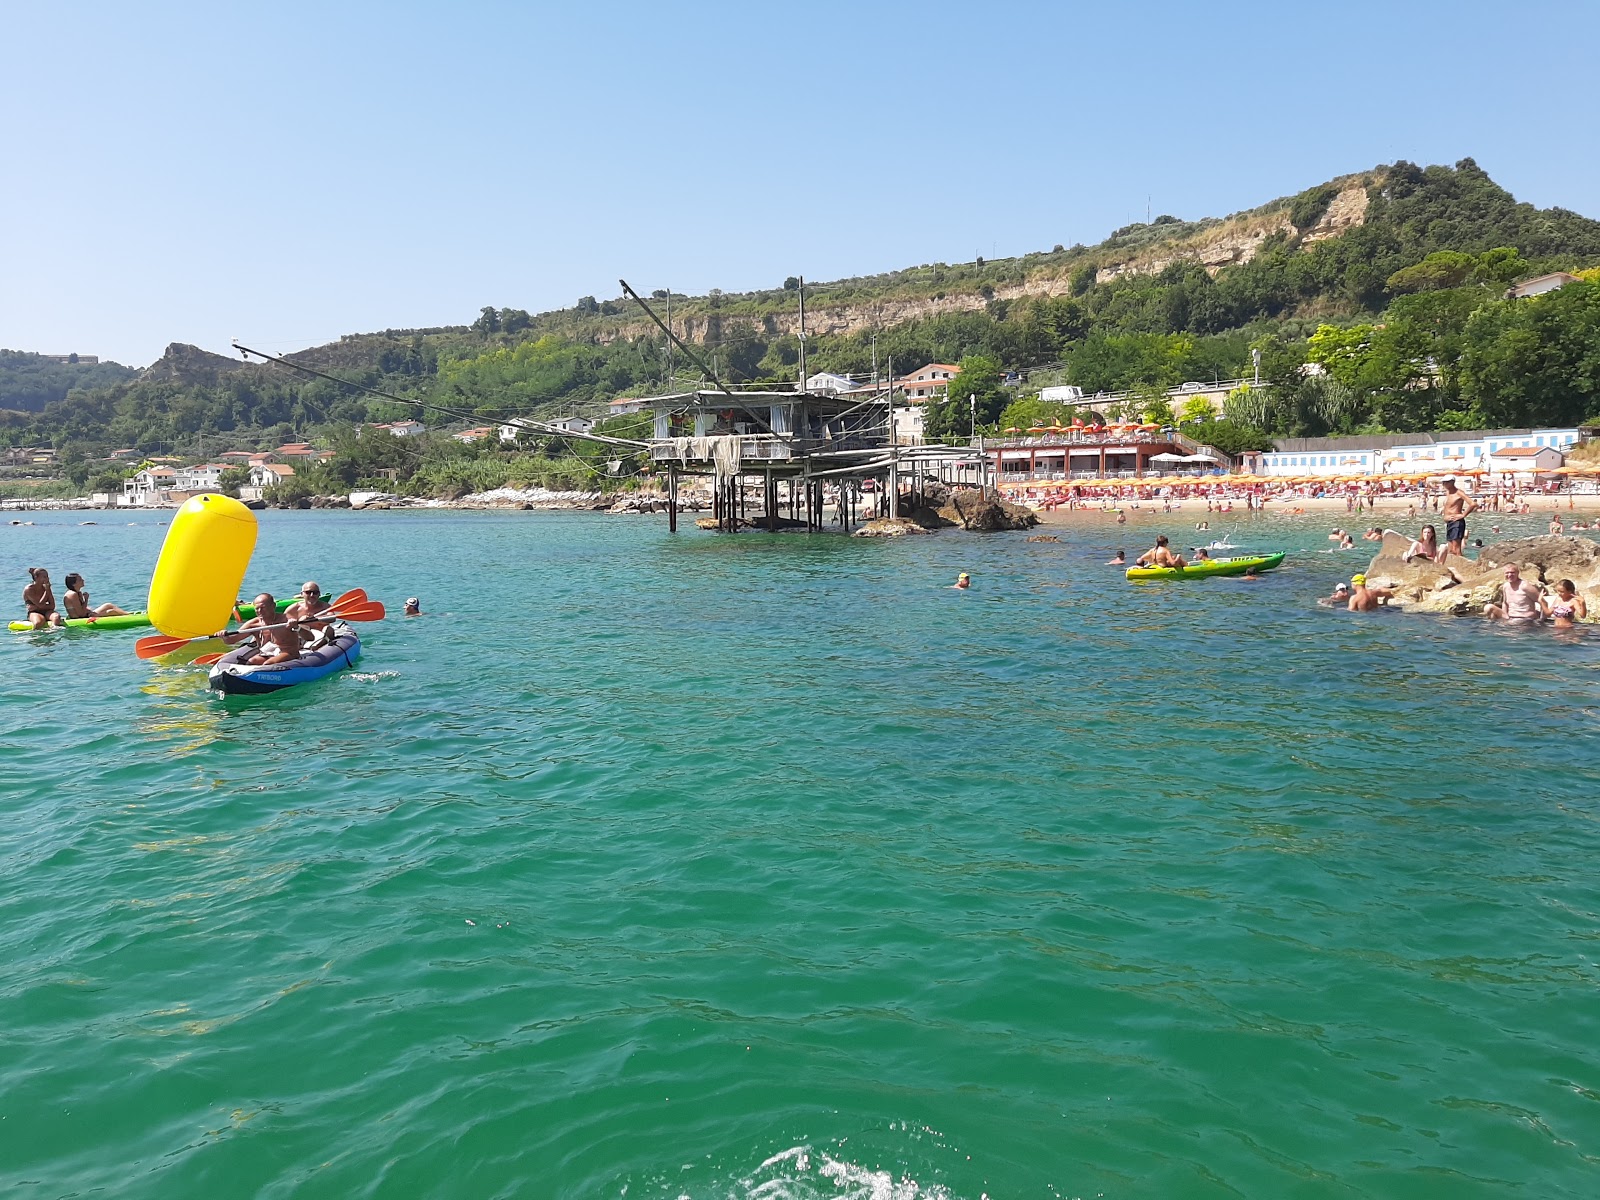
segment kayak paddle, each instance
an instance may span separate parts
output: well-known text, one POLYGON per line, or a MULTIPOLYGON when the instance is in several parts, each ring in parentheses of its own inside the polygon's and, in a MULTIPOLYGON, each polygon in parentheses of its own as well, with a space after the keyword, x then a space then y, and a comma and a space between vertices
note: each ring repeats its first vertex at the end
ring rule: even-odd
MULTIPOLYGON (((328 609, 315 620, 322 621, 324 615, 334 615, 338 620, 351 621, 375 621, 385 619, 385 609, 381 602, 370 602, 364 605, 354 606, 337 614, 330 614, 328 609)), ((193 665, 209 666, 223 659, 230 652, 224 652, 209 654, 191 660, 193 665)), ((306 622, 291 622, 287 624, 296 626, 306 622)))
MULTIPOLYGON (((175 638, 162 635, 152 635, 141 638, 135 644, 136 656, 142 659, 150 659, 163 656, 192 643, 209 640, 222 635, 220 633, 191 638, 175 638)), ((369 602, 365 590, 357 588, 340 595, 322 613, 329 617, 344 617, 344 613, 338 609, 342 606, 360 606, 376 602, 369 602)), ((378 617, 366 616, 347 618, 361 620, 382 619, 381 611, 378 617)), ((383 605, 378 604, 380 611, 383 605)))

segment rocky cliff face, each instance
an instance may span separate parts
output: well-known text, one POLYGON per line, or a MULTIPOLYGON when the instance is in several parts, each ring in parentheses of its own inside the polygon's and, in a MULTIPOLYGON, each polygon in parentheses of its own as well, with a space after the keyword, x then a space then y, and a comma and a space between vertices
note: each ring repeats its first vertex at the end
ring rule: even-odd
POLYGON ((140 379, 156 381, 171 381, 187 384, 210 385, 216 383, 220 376, 240 369, 242 362, 203 350, 195 346, 181 343, 171 343, 167 348, 162 357, 143 371, 140 379))

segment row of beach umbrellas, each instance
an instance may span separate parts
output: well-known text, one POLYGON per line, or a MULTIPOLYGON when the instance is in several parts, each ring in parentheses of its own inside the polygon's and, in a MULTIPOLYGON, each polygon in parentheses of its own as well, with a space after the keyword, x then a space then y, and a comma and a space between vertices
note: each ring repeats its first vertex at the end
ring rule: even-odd
POLYGON ((1028 433, 1033 434, 1097 433, 1110 432, 1159 432, 1162 428, 1160 424, 1131 422, 1105 425, 1087 425, 1076 419, 1070 426, 1064 426, 1058 423, 1047 426, 1033 426, 1025 430, 1019 427, 1007 427, 1004 432, 1010 434, 1028 433))

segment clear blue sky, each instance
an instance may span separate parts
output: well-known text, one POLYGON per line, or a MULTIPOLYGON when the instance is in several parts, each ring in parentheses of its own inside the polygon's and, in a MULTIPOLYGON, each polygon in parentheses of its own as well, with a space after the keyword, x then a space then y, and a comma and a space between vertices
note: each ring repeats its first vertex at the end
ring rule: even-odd
POLYGON ((616 280, 695 293, 772 286, 791 273, 818 279, 1092 242, 1152 209, 1191 219, 1251 207, 1333 176, 1401 158, 1450 163, 1469 155, 1519 198, 1600 217, 1600 142, 1591 52, 1600 41, 1600 4, 1577 0, 1521 4, 1400 0, 1310 5, 1235 2, 965 3, 396 3, 7 4, 0 8, 0 231, 0 347, 98 354, 142 366, 176 340, 226 352, 231 337, 286 351, 362 330, 469 322, 484 304, 540 310, 618 294, 616 280))

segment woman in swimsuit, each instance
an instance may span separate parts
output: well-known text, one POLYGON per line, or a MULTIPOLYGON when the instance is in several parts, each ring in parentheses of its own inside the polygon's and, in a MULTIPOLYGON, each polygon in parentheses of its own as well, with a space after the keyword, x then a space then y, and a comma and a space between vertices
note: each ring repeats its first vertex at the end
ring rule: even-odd
POLYGON ((1586 618, 1587 612, 1586 601, 1577 593, 1573 580, 1563 579, 1558 582, 1556 598, 1540 597, 1546 615, 1556 628, 1573 628, 1577 620, 1586 618))
POLYGON ((1414 558, 1424 558, 1430 561, 1437 561, 1439 557, 1439 549, 1435 527, 1427 524, 1423 529, 1419 537, 1411 543, 1403 557, 1403 561, 1408 563, 1414 558))
POLYGON ((82 576, 78 573, 69 573, 63 579, 69 590, 63 594, 63 602, 68 618, 94 620, 99 617, 121 615, 127 615, 126 611, 111 603, 104 603, 98 606, 90 606, 89 595, 82 576))
POLYGON ((28 569, 30 584, 24 589, 23 598, 29 626, 35 630, 62 626, 62 618, 56 610, 56 604, 48 573, 44 568, 32 567, 28 569))

